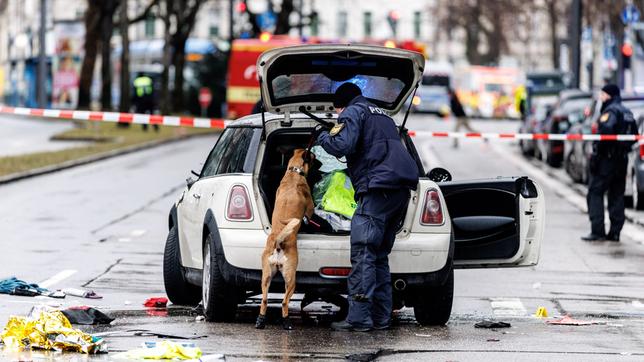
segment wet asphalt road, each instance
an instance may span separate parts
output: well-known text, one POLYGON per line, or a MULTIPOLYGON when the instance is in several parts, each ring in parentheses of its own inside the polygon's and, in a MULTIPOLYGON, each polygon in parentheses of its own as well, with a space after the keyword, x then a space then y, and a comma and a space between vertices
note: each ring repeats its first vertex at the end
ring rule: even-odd
MULTIPOLYGON (((309 359, 342 360, 348 355, 365 360, 376 358, 384 361, 423 360, 644 360, 644 230, 630 225, 623 242, 587 244, 578 239, 588 231, 587 216, 580 211, 579 196, 538 167, 522 159, 516 146, 508 142, 465 140, 454 150, 451 140, 416 137, 415 143, 426 164, 441 165, 450 169, 455 180, 528 174, 544 186, 547 200, 547 223, 540 264, 534 268, 510 269, 461 270, 456 272, 455 303, 448 327, 421 327, 415 324, 412 311, 405 309, 398 312, 395 327, 388 331, 352 334, 328 331, 329 313, 323 308, 313 309, 312 316, 296 320, 296 331, 283 332, 275 320, 264 332, 253 329, 256 308, 251 305, 242 308, 235 324, 198 323, 190 309, 171 307, 167 310, 147 310, 141 306, 145 298, 164 295, 161 272, 161 257, 167 229, 167 213, 191 169, 197 169, 214 142, 214 138, 200 138, 172 144, 40 177, 0 186, 0 235, 4 249, 0 256, 0 277, 14 275, 30 282, 43 282, 51 289, 70 287, 89 287, 105 297, 96 301, 68 296, 65 300, 0 295, 0 324, 4 325, 9 315, 27 313, 34 304, 94 305, 117 319, 110 327, 81 327, 91 333, 118 332, 106 338, 112 353, 89 359, 112 360, 115 352, 127 350, 155 337, 128 336, 127 330, 140 329, 192 338, 205 354, 222 353, 230 360, 304 360, 309 359), (541 305, 553 316, 568 314, 578 319, 599 321, 601 325, 583 326, 551 326, 531 316, 541 305), (513 328, 496 330, 474 329, 473 324, 486 317, 510 322, 513 328)), ((453 124, 427 116, 413 116, 409 123, 409 129, 448 130, 453 124)), ((16 360, 20 358, 76 360, 80 356, 73 354, 18 354, 0 352, 1 359, 16 360)), ((515 131, 517 122, 480 121, 473 124, 484 131, 515 131)), ((295 307, 292 315, 302 316, 295 307)))

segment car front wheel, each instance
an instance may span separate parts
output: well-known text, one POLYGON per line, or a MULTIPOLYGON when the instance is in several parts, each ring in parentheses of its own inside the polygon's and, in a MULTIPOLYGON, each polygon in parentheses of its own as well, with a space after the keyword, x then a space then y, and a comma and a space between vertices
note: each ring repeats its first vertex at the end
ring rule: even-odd
POLYGON ((205 318, 209 321, 220 322, 228 322, 234 320, 238 306, 238 298, 239 294, 237 289, 225 281, 219 267, 218 257, 214 250, 212 238, 209 234, 204 245, 203 259, 202 298, 205 318))
POLYGON ((164 283, 166 293, 170 301, 175 304, 194 306, 198 304, 201 298, 199 287, 188 283, 185 277, 183 268, 181 264, 181 257, 179 245, 179 241, 177 227, 173 226, 170 230, 167 238, 164 253, 163 269, 164 283))
POLYGON ((453 300, 454 282, 454 271, 452 267, 444 284, 439 286, 427 287, 419 290, 415 298, 414 312, 417 322, 422 325, 445 325, 450 318, 453 300))

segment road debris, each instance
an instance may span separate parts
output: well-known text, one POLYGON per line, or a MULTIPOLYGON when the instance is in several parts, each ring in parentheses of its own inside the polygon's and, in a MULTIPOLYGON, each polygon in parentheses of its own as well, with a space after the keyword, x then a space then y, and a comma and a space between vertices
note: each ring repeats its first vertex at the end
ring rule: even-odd
POLYGON ((147 337, 154 336, 160 338, 178 339, 189 340, 194 339, 207 338, 207 335, 183 335, 162 333, 154 332, 147 329, 128 329, 130 330, 110 331, 104 332, 100 332, 93 335, 100 337, 105 337, 109 336, 114 337, 147 337))
POLYGON ((79 352, 90 354, 108 352, 103 339, 92 336, 74 328, 62 312, 45 307, 34 307, 28 317, 16 316, 10 317, 4 329, 0 335, 0 339, 8 349, 15 349, 32 348, 49 350, 79 352))
POLYGON ((153 297, 155 298, 150 298, 145 301, 144 304, 145 307, 156 308, 163 308, 167 306, 168 300, 167 298, 163 297, 153 297))
POLYGON ((576 326, 593 325, 602 324, 602 322, 596 321, 586 321, 573 319, 573 318, 567 315, 559 319, 552 320, 546 321, 547 324, 556 325, 569 325, 576 326))
POLYGON ((135 349, 115 355, 115 358, 142 359, 161 359, 188 360, 199 359, 202 355, 202 350, 193 343, 180 343, 169 341, 162 341, 160 342, 144 342, 141 348, 135 349))
POLYGON ((535 312, 534 316, 538 318, 546 318, 548 317, 548 313, 545 307, 541 306, 539 307, 538 307, 536 312, 535 312))
POLYGON ((110 324, 114 319, 94 308, 86 306, 78 306, 74 307, 71 307, 67 309, 62 311, 62 312, 72 324, 90 325, 101 324, 110 324))
POLYGON ((512 324, 505 322, 500 321, 482 320, 484 321, 479 322, 474 325, 477 328, 495 329, 496 328, 510 328, 512 324))
POLYGON ((42 288, 37 285, 39 284, 32 283, 28 283, 15 277, 0 280, 0 294, 7 294, 23 296, 31 296, 44 295, 49 292, 46 288, 42 288))
POLYGON ((425 334, 415 333, 415 336, 420 337, 433 337, 429 334, 425 334))
POLYGON ((85 298, 92 299, 102 299, 103 297, 97 294, 92 290, 85 290, 74 288, 66 288, 61 290, 67 295, 85 298))

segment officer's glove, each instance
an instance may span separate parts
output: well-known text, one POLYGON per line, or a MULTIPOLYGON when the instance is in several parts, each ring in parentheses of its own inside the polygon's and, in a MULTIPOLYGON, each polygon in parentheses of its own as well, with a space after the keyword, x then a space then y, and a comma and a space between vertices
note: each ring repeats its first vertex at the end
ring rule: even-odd
POLYGON ((312 133, 312 137, 316 140, 318 139, 321 133, 329 131, 327 127, 320 125, 317 125, 312 133))

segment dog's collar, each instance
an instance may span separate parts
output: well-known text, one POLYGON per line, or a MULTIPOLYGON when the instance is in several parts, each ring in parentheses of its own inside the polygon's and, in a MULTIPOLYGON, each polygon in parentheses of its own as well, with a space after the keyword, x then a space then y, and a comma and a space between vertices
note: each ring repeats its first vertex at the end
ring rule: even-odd
POLYGON ((293 166, 294 167, 289 167, 288 170, 296 173, 304 177, 307 177, 307 175, 302 168, 293 166))

